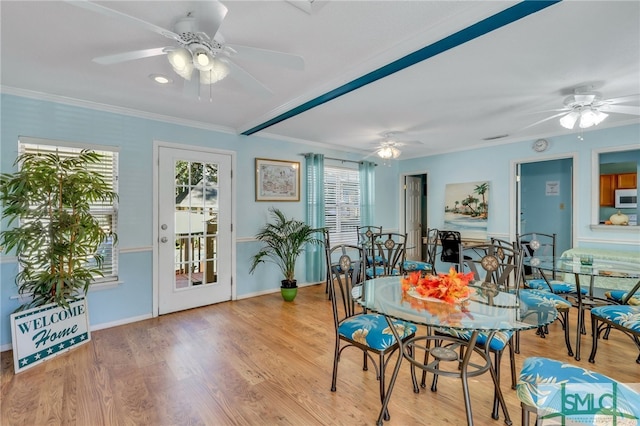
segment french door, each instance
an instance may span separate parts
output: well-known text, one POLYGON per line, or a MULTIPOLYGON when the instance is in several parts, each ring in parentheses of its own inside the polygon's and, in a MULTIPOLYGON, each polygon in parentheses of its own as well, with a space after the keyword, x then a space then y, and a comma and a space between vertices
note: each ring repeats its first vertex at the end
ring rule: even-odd
POLYGON ((232 254, 231 233, 231 163, 231 155, 202 151, 181 149, 161 146, 158 150, 158 228, 157 270, 159 315, 211 304, 231 299, 231 258, 232 254))

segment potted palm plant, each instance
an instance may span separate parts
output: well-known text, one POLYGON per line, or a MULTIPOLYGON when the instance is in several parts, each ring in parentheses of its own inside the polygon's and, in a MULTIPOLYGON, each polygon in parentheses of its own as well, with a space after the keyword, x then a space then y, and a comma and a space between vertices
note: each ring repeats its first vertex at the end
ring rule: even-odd
POLYGON ((0 201, 2 205, 2 219, 7 219, 7 227, 0 231, 0 244, 6 252, 15 252, 20 267, 15 278, 19 294, 26 296, 28 300, 11 315, 14 359, 21 367, 36 363, 59 350, 66 349, 74 343, 89 339, 85 295, 94 279, 103 275, 101 269, 104 260, 99 248, 106 243, 113 245, 117 242, 117 236, 105 230, 91 211, 91 206, 103 202, 111 203, 118 198, 95 167, 103 159, 99 153, 83 150, 78 155, 69 157, 56 152, 44 153, 29 152, 19 156, 14 165, 20 165, 18 172, 0 175, 0 201), (64 325, 72 317, 76 323, 64 325), (75 335, 86 328, 82 336, 75 335))
POLYGON ((297 281, 295 277, 295 268, 297 260, 304 250, 306 244, 318 244, 322 241, 316 237, 317 230, 312 228, 304 222, 294 219, 287 218, 279 209, 271 208, 270 212, 274 220, 273 223, 267 223, 255 236, 257 240, 263 243, 263 247, 253 256, 250 270, 252 274, 260 263, 270 262, 278 266, 284 278, 281 282, 281 293, 285 301, 293 301, 297 294, 297 281))

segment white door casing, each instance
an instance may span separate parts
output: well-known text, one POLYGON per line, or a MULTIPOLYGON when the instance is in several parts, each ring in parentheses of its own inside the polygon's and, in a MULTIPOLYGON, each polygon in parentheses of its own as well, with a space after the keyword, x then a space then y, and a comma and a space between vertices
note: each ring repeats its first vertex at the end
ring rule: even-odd
POLYGON ((230 300, 232 295, 232 257, 233 253, 231 225, 232 221, 232 185, 231 178, 232 156, 227 153, 158 146, 158 182, 156 191, 157 207, 157 248, 156 275, 157 279, 158 313, 163 314, 230 300))

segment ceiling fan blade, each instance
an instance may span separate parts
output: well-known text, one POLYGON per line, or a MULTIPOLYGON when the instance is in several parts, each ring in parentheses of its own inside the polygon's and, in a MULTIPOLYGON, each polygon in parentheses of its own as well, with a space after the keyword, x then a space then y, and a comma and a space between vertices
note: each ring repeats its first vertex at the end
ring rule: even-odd
POLYGON ((536 126, 545 122, 564 115, 568 114, 570 111, 564 111, 560 113, 559 113, 538 121, 527 126, 521 129, 522 130, 523 130, 536 126))
POLYGON ((602 107, 603 111, 623 114, 634 115, 640 115, 640 106, 613 105, 607 105, 602 107))
POLYGON ((128 21, 129 23, 161 35, 174 40, 179 40, 179 36, 173 32, 140 19, 112 9, 106 7, 86 0, 64 0, 68 3, 74 6, 82 8, 107 16, 114 18, 128 21))
POLYGON ((267 97, 273 94, 271 90, 258 80, 241 67, 229 60, 225 59, 220 59, 223 61, 229 66, 230 70, 229 76, 237 81, 250 91, 263 97, 267 97))
POLYGON ((237 53, 239 58, 244 59, 260 61, 271 64, 296 70, 304 70, 304 58, 298 55, 258 48, 232 44, 226 44, 225 46, 230 48, 237 53))
POLYGON ((93 58, 93 61, 99 64, 104 65, 108 65, 120 63, 122 62, 140 59, 156 56, 163 55, 167 53, 164 46, 160 48, 156 48, 140 50, 134 51, 124 52, 117 54, 110 55, 93 58))
POLYGON ((218 1, 216 0, 208 0, 206 1, 197 1, 198 10, 194 12, 197 20, 198 30, 207 34, 212 39, 218 31, 228 11, 227 7, 218 1))
POLYGON ((615 104, 629 102, 633 100, 638 99, 640 98, 640 94, 632 94, 634 95, 630 95, 614 98, 605 99, 602 103, 609 104, 615 104))

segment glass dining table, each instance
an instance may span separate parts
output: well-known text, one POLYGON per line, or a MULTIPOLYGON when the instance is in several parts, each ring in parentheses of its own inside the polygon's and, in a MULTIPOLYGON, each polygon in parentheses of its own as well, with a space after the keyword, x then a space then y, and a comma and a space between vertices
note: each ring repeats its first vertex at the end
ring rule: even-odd
MULTIPOLYGON (((601 305, 618 303, 606 298, 604 293, 607 289, 595 287, 595 278, 604 276, 607 280, 616 279, 629 288, 624 288, 627 300, 640 289, 640 263, 629 262, 598 258, 593 256, 571 257, 562 257, 542 256, 540 257, 531 257, 524 260, 524 264, 538 270, 550 289, 552 281, 548 275, 551 273, 556 275, 561 274, 571 274, 574 278, 577 292, 566 294, 575 301, 574 305, 578 310, 575 360, 580 361, 580 348, 581 336, 585 328, 584 321, 584 310, 601 305), (589 280, 587 287, 581 281, 582 276, 589 280)), ((623 298, 622 303, 626 303, 623 298)))
POLYGON ((495 396, 502 408, 506 424, 512 424, 491 359, 488 346, 482 347, 475 345, 480 332, 486 334, 488 342, 497 332, 513 332, 538 328, 554 321, 558 314, 553 305, 529 306, 517 294, 500 291, 488 283, 470 282, 471 292, 469 299, 450 304, 440 300, 422 297, 410 290, 403 291, 400 276, 369 279, 354 289, 356 301, 369 310, 384 315, 400 347, 400 352, 376 423, 381 426, 403 360, 408 360, 412 365, 437 376, 454 377, 462 380, 464 401, 468 425, 473 425, 473 418, 467 378, 490 372, 494 384, 495 396), (391 324, 394 319, 425 326, 427 332, 402 342, 396 330, 391 324), (434 333, 434 331, 470 332, 470 339, 459 339, 451 335, 434 333))

